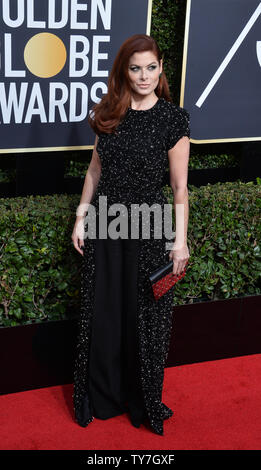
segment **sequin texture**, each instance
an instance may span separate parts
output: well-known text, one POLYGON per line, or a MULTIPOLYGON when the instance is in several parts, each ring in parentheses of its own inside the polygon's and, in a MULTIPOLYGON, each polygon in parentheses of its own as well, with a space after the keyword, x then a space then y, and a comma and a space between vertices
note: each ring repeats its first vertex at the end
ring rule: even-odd
MULTIPOLYGON (((167 101, 163 98, 159 98, 154 106, 147 110, 128 109, 124 118, 118 126, 116 134, 99 134, 97 149, 102 165, 101 177, 91 204, 95 206, 98 214, 98 204, 99 196, 107 196, 107 204, 120 203, 125 204, 128 209, 128 217, 130 220, 130 207, 132 203, 140 204, 146 203, 150 206, 155 203, 161 206, 163 215, 164 205, 168 203, 162 191, 165 173, 168 166, 168 150, 173 147, 180 138, 186 135, 190 137, 189 114, 185 109, 167 101)), ((168 254, 165 243, 172 241, 165 238, 164 233, 161 239, 154 238, 155 226, 152 218, 149 224, 150 239, 139 238, 138 297, 138 335, 140 370, 140 375, 145 409, 152 429, 156 434, 163 435, 163 421, 173 415, 172 409, 162 402, 162 392, 164 376, 164 368, 168 353, 172 327, 173 301, 173 287, 156 302, 149 283, 149 274, 168 261, 168 254)), ((78 324, 78 333, 74 373, 74 391, 73 395, 75 418, 79 425, 85 427, 94 420, 92 407, 88 392, 88 365, 94 298, 95 266, 95 240, 86 237, 84 247, 84 255, 82 259, 81 280, 81 306, 78 324)))

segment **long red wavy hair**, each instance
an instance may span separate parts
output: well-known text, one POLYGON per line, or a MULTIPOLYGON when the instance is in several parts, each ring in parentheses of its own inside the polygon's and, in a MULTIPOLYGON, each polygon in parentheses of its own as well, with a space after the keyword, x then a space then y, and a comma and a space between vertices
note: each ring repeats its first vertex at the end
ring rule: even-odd
MULTIPOLYGON (((88 118, 88 122, 96 134, 105 133, 113 133, 116 129, 121 120, 122 120, 131 104, 131 87, 129 81, 128 72, 129 58, 136 52, 153 51, 159 63, 162 58, 161 52, 156 42, 151 36, 144 34, 135 34, 123 42, 117 54, 108 78, 108 93, 102 97, 101 101, 92 107, 92 111, 88 118)), ((159 83, 154 91, 158 97, 164 97, 167 101, 171 101, 168 82, 165 74, 162 68, 162 73, 159 79, 159 83)))

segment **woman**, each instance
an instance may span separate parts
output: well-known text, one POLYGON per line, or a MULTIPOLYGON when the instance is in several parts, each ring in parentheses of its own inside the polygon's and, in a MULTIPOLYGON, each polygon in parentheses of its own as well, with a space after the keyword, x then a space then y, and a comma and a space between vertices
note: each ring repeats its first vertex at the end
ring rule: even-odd
MULTIPOLYGON (((190 141, 189 113, 171 102, 167 80, 163 70, 161 53, 154 39, 148 35, 138 34, 126 40, 122 45, 115 59, 108 81, 108 92, 94 108, 88 120, 96 134, 95 143, 91 161, 87 172, 80 202, 78 208, 89 208, 90 204, 96 209, 95 220, 104 222, 104 211, 99 207, 100 196, 106 197, 108 209, 115 203, 127 209, 121 219, 128 223, 127 236, 113 237, 83 236, 84 213, 77 215, 72 237, 75 249, 83 256, 81 287, 81 308, 74 377, 74 406, 76 421, 85 428, 94 418, 106 419, 129 411, 132 425, 139 427, 146 419, 154 432, 163 436, 163 421, 172 416, 173 411, 161 401, 165 362, 167 357, 172 325, 173 287, 157 301, 153 297, 148 275, 173 258, 173 272, 177 274, 182 272, 189 257, 187 242, 188 203, 187 179, 190 141), (176 236, 170 252, 166 250, 166 242, 170 242, 163 233, 161 237, 153 236, 163 221, 164 205, 168 203, 162 191, 167 164, 170 171, 170 181, 175 198, 176 236), (161 220, 157 215, 155 226, 152 219, 144 224, 149 236, 143 236, 140 224, 134 238, 130 226, 133 221, 130 209, 135 205, 145 204, 150 207, 155 203, 161 210, 161 220), (179 207, 183 209, 184 217, 177 217, 179 207)), ((142 223, 140 214, 133 224, 142 223)), ((109 215, 106 223, 113 221, 109 215)))

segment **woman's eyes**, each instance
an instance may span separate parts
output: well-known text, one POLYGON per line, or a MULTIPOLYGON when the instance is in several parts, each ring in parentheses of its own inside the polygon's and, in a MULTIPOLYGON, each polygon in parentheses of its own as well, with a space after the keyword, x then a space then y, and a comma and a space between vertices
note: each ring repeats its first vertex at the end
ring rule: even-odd
MULTIPOLYGON (((130 70, 135 72, 136 71, 140 69, 140 67, 130 67, 130 70)), ((153 70, 156 69, 157 66, 156 65, 152 65, 148 67, 149 70, 153 70)))

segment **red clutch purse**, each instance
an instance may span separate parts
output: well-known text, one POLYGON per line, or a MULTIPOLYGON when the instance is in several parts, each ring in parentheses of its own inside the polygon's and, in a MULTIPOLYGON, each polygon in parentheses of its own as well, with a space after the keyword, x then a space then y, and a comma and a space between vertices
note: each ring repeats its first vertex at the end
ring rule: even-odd
POLYGON ((188 264, 188 260, 183 271, 179 275, 173 274, 173 261, 171 260, 168 264, 154 271, 149 277, 150 282, 152 287, 153 293, 155 300, 157 300, 161 297, 178 281, 185 276, 186 272, 186 265, 188 264))

